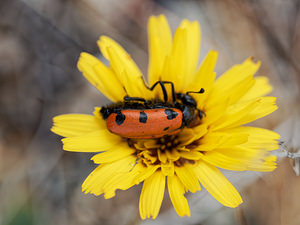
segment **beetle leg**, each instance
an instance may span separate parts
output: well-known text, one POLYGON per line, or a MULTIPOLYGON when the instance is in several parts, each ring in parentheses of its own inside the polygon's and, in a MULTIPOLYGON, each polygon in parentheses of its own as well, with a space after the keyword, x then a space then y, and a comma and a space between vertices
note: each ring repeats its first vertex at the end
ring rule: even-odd
POLYGON ((160 84, 164 97, 164 101, 167 102, 168 98, 167 92, 163 82, 162 81, 158 81, 151 86, 153 87, 148 88, 152 91, 157 85, 158 84, 160 84))
POLYGON ((162 83, 167 84, 171 84, 172 94, 172 98, 174 104, 176 100, 175 95, 176 97, 175 90, 173 82, 167 81, 162 81, 162 83))
POLYGON ((198 109, 198 115, 201 120, 203 117, 204 116, 206 116, 205 112, 202 111, 198 109))
POLYGON ((125 96, 124 99, 124 101, 140 101, 144 103, 147 101, 143 98, 137 97, 133 97, 125 96))
POLYGON ((176 100, 175 95, 175 90, 173 82, 167 81, 158 81, 156 82, 152 85, 153 86, 149 88, 151 91, 158 85, 156 84, 160 84, 161 87, 163 92, 164 97, 164 101, 167 102, 168 98, 167 92, 164 84, 171 84, 172 92, 172 99, 174 104, 176 100))

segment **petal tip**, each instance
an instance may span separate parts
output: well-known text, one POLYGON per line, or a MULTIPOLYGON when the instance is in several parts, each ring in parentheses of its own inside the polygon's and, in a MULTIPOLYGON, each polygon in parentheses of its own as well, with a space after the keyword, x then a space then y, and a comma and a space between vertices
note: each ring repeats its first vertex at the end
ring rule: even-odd
POLYGON ((249 61, 255 64, 259 67, 261 65, 261 61, 256 58, 257 57, 252 56, 248 58, 249 61))

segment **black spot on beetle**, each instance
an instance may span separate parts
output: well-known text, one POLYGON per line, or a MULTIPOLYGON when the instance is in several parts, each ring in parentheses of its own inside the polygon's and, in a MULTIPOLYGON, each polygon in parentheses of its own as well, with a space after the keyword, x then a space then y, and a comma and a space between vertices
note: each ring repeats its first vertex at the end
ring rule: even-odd
POLYGON ((178 113, 174 111, 171 109, 165 109, 165 114, 167 115, 167 119, 170 120, 171 120, 177 117, 178 113))
POLYGON ((121 113, 123 112, 118 112, 116 117, 116 121, 117 125, 121 125, 125 120, 125 118, 126 118, 124 114, 121 113))
POLYGON ((165 127, 163 130, 165 131, 169 129, 169 127, 165 127))
POLYGON ((144 123, 146 123, 147 119, 147 114, 146 113, 142 111, 141 113, 140 111, 139 122, 144 123))

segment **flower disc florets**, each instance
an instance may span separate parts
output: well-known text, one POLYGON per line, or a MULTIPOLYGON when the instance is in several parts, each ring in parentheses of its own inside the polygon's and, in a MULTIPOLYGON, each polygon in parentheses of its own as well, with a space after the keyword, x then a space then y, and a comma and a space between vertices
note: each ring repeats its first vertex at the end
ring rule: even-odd
MULTIPOLYGON (((168 167, 172 167, 176 166, 178 167, 182 166, 186 163, 193 164, 196 162, 195 161, 184 157, 185 153, 190 151, 188 147, 180 137, 179 138, 180 134, 176 135, 168 136, 152 140, 139 140, 133 145, 137 150, 137 155, 144 164, 145 166, 150 165, 159 165, 163 167, 167 166, 168 167)), ((170 175, 169 173, 165 175, 170 175)))

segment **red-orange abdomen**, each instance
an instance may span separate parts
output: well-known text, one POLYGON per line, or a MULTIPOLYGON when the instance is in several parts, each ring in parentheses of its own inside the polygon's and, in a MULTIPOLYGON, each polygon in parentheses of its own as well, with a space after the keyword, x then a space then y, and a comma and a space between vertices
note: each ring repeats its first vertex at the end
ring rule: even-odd
POLYGON ((146 139, 151 138, 158 138, 167 135, 171 135, 175 134, 179 132, 182 125, 182 121, 183 117, 182 113, 179 109, 173 108, 161 108, 157 109, 147 109, 143 110, 135 109, 130 109, 120 110, 120 112, 110 114, 107 119, 107 127, 111 132, 126 138, 142 138, 146 139))

